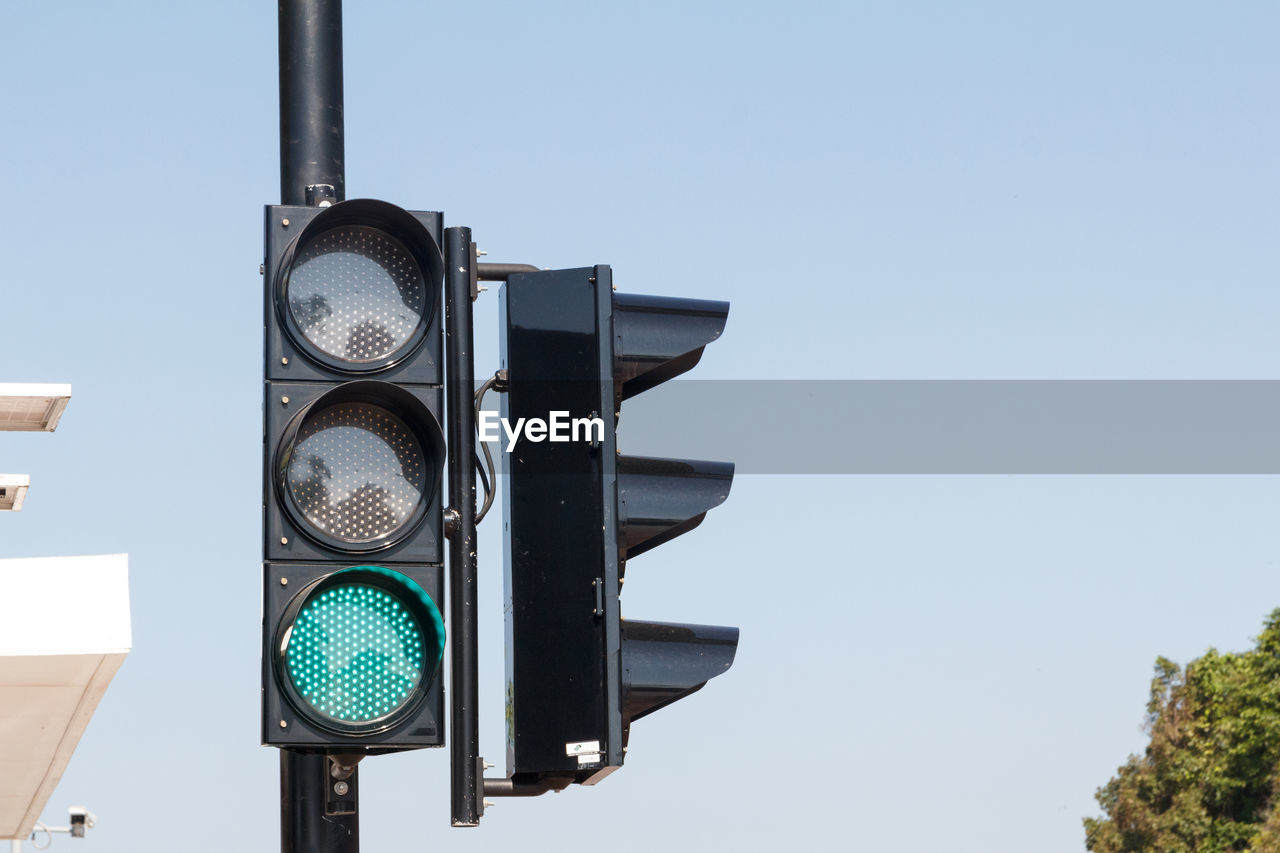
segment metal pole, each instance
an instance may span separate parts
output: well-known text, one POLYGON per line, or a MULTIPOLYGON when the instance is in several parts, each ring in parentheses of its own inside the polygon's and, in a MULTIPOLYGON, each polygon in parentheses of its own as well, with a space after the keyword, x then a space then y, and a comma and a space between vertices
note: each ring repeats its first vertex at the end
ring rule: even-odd
POLYGON ((330 791, 341 783, 330 776, 328 756, 303 753, 281 748, 281 853, 359 853, 359 823, 356 804, 358 788, 357 769, 345 780, 341 780, 343 800, 338 803, 330 791))
POLYGON ((476 826, 480 820, 480 781, 478 727, 478 644, 477 639, 475 442, 473 332, 471 269, 475 262, 469 228, 457 227, 445 229, 446 390, 448 414, 447 436, 450 510, 449 548, 451 645, 451 822, 453 826, 476 826))
MULTIPOLYGON (((320 205, 345 199, 341 0, 278 0, 279 61, 281 203, 288 205, 320 205)), ((281 853, 359 853, 358 792, 356 770, 345 780, 331 778, 328 757, 280 749, 281 814, 281 853), (341 796, 334 791, 341 780, 341 796)))
POLYGON ((22 839, 12 839, 11 844, 11 853, 23 853, 23 843, 22 839))
POLYGON ((345 199, 341 0, 278 0, 279 36, 280 150, 282 203, 289 205, 320 204, 325 201, 337 202, 345 199))

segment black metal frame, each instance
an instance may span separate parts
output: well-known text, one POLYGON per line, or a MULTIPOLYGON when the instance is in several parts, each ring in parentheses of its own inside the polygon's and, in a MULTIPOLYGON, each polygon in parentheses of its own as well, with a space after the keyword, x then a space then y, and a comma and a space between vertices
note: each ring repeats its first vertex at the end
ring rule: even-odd
POLYGON ((475 252, 469 227, 446 228, 444 241, 446 277, 445 283, 448 432, 447 441, 450 507, 448 511, 451 636, 451 822, 453 826, 476 826, 482 813, 482 772, 478 734, 478 651, 477 582, 475 441, 473 327, 472 307, 475 252))

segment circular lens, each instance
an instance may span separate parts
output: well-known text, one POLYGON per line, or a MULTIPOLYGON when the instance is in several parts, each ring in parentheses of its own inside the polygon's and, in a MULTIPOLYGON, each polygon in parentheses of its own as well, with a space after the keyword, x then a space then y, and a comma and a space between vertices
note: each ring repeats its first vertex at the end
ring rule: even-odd
POLYGON ((287 636, 284 651, 288 676, 299 698, 323 719, 354 726, 388 717, 407 704, 421 684, 426 663, 423 629, 406 604, 383 588, 365 583, 355 582, 332 586, 307 601, 300 609, 287 636))
POLYGON ((322 410, 306 420, 299 430, 287 464, 286 482, 291 498, 307 523, 324 536, 351 544, 368 543, 387 538, 416 518, 424 499, 428 471, 423 450, 412 432, 401 420, 380 407, 357 403, 342 403, 322 410))
POLYGON ((307 342, 323 354, 341 361, 358 365, 387 360, 414 340, 427 308, 427 287, 419 265, 404 245, 386 233, 367 226, 341 226, 323 232, 302 246, 290 269, 285 296, 292 321, 307 342))

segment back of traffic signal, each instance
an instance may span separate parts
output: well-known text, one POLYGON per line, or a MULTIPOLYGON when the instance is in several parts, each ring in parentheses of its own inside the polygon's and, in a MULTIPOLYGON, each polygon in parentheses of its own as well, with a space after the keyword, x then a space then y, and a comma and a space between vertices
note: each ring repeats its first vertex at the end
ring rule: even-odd
POLYGON ((559 788, 571 783, 593 784, 622 765, 632 722, 693 692, 733 663, 738 629, 630 620, 622 617, 621 593, 628 561, 696 527, 708 511, 726 500, 733 475, 733 464, 621 455, 616 432, 623 401, 688 371, 723 330, 729 306, 723 302, 615 293, 609 266, 512 274, 502 291, 503 357, 507 389, 501 411, 508 424, 567 412, 569 422, 596 422, 600 428, 585 441, 518 441, 504 457, 505 552, 508 773, 514 784, 559 788))

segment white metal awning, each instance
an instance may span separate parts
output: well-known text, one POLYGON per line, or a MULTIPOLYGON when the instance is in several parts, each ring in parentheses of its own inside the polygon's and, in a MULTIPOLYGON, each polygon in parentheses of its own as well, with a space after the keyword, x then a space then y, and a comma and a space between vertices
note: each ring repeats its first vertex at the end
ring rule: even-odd
POLYGON ((29 475, 0 474, 0 511, 17 511, 21 510, 29 485, 29 475))
POLYGON ((27 838, 62 775, 96 707, 132 645, 126 555, 118 555, 0 560, 0 838, 27 838))
POLYGON ((0 431, 54 431, 71 395, 71 385, 64 384, 0 383, 0 431))

